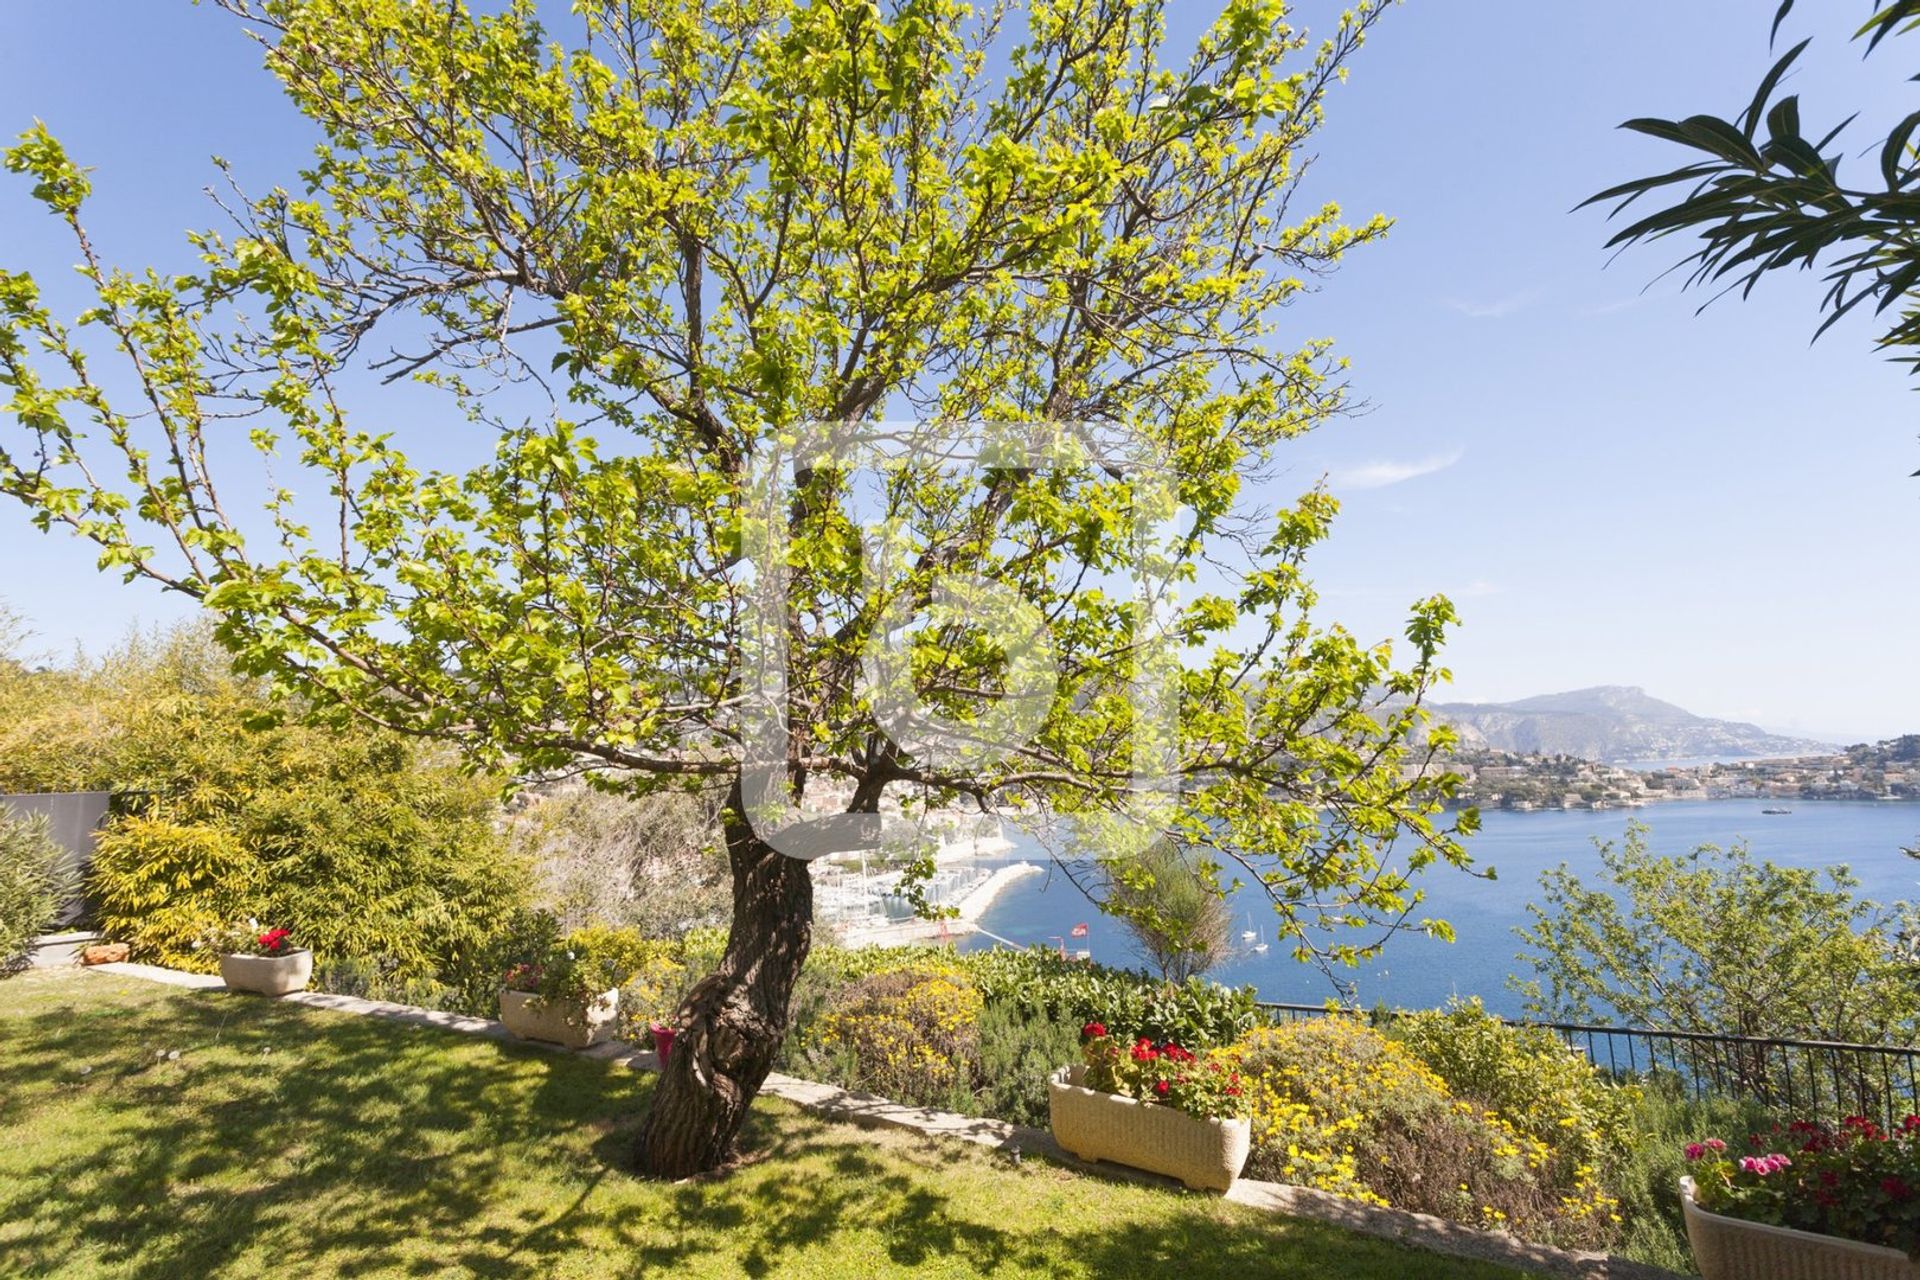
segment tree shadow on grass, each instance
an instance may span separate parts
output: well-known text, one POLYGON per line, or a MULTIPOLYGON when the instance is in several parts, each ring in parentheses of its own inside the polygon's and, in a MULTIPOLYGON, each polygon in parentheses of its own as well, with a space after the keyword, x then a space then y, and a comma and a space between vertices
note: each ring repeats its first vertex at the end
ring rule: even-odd
POLYGON ((55 1113, 86 1131, 60 1134, 41 1151, 0 1152, 0 1166, 13 1173, 0 1188, 0 1217, 11 1224, 6 1252, 50 1270, 75 1249, 118 1274, 155 1279, 216 1274, 268 1234, 296 1272, 352 1274, 394 1262, 424 1235, 460 1238, 463 1227, 496 1210, 508 1179, 525 1180, 528 1145, 554 1151, 563 1180, 578 1179, 589 1194, 596 1169, 566 1156, 566 1139, 639 1107, 644 1094, 631 1075, 558 1055, 477 1044, 452 1036, 214 991, 106 1009, 82 1006, 5 1020, 0 1072, 9 1100, 7 1126, 32 1130, 37 1116, 55 1113))
POLYGON ((651 1079, 599 1061, 224 993, 137 993, 111 1004, 81 984, 66 1004, 0 1020, 0 1247, 9 1275, 79 1274, 165 1280, 259 1271, 310 1277, 461 1272, 488 1277, 543 1277, 569 1267, 591 1275, 841 1276, 838 1247, 908 1274, 940 1260, 983 1275, 1081 1273, 1094 1276, 1369 1277, 1493 1275, 1315 1226, 1231 1214, 1203 1196, 1138 1202, 1127 1221, 1034 1220, 1019 1199, 1086 1185, 1046 1166, 1016 1171, 964 1145, 865 1134, 762 1106, 750 1117, 737 1169, 672 1186, 635 1179, 624 1164, 651 1079))

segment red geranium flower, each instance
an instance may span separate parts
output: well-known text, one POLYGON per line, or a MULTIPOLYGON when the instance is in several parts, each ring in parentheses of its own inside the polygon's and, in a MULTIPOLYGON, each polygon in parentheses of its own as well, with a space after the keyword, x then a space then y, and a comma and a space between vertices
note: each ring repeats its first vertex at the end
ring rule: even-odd
POLYGON ((1156 1081, 1154 1088, 1157 1095, 1164 1097, 1168 1094, 1170 1085, 1166 1079, 1156 1081))
POLYGON ((1096 1021, 1090 1021, 1083 1025, 1081 1032, 1082 1040, 1089 1040, 1108 1036, 1108 1028, 1103 1024, 1096 1021))

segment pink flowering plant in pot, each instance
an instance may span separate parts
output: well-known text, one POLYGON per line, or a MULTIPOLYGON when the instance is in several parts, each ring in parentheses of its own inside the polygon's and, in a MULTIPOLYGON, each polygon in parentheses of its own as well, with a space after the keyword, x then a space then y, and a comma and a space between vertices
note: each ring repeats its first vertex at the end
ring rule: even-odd
POLYGON ((1749 1137, 1744 1154, 1716 1138, 1686 1148, 1695 1204, 1701 1209, 1727 1217, 1898 1250, 1920 1258, 1920 1116, 1912 1116, 1890 1131, 1861 1116, 1852 1116, 1836 1127, 1803 1120, 1749 1137))
POLYGON ((1228 1119, 1250 1115, 1249 1099, 1238 1072, 1238 1056, 1230 1051, 1214 1051, 1201 1056, 1172 1041, 1156 1042, 1144 1036, 1127 1043, 1111 1035, 1105 1025, 1092 1021, 1081 1028, 1082 1053, 1086 1068, 1081 1083, 1086 1087, 1176 1109, 1197 1119, 1228 1119))

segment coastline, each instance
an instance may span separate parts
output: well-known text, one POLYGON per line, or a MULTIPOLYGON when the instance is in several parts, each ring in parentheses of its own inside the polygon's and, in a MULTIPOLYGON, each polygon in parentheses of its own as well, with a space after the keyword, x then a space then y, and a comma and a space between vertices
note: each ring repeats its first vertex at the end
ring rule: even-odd
POLYGON ((911 919, 875 926, 850 928, 842 935, 842 945, 852 948, 957 939, 978 932, 982 918, 1001 894, 1018 881, 1041 872, 1042 868, 1033 862, 1022 861, 996 868, 987 879, 960 899, 956 906, 957 916, 939 920, 911 919))

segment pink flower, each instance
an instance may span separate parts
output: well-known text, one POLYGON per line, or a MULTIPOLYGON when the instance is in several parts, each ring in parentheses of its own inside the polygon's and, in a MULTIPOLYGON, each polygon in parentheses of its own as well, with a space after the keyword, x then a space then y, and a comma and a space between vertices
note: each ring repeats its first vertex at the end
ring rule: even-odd
POLYGON ((1694 1162, 1703 1158, 1706 1153, 1706 1149, 1702 1144, 1694 1143, 1688 1145, 1685 1149, 1685 1158, 1690 1162, 1694 1162))
POLYGON ((1759 1157, 1742 1157, 1738 1164, 1742 1171, 1751 1173, 1757 1176, 1764 1177, 1791 1166, 1791 1160, 1783 1154, 1774 1153, 1759 1157))
POLYGON ((1716 1138, 1709 1138, 1702 1144, 1708 1149, 1717 1153, 1723 1153, 1726 1149, 1726 1145, 1724 1141, 1716 1138))

